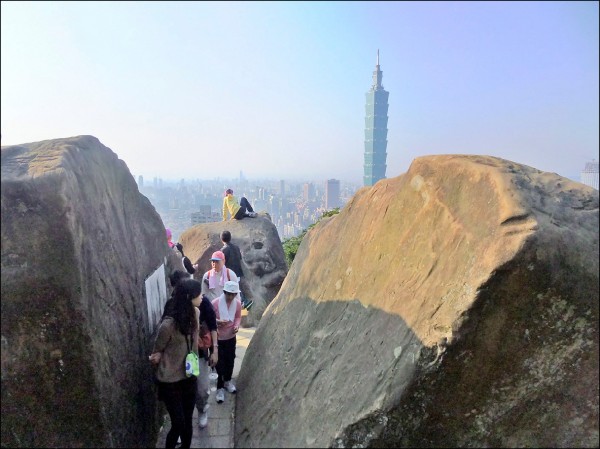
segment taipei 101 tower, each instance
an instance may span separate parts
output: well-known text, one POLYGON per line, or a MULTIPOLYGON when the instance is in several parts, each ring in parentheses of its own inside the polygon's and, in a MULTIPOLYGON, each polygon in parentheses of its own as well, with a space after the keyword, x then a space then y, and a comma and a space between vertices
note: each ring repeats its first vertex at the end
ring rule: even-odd
POLYGON ((389 92, 385 91, 381 83, 382 79, 382 74, 379 63, 379 51, 378 49, 376 69, 373 73, 373 83, 371 88, 366 94, 365 142, 364 165, 364 186, 371 186, 381 179, 385 178, 386 168, 386 161, 388 109, 388 102, 389 92))

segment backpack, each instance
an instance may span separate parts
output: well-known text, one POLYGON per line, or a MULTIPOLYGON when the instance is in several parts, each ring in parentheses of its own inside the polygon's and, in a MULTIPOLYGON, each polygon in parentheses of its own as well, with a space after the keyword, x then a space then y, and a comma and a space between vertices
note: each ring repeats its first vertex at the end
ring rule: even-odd
MULTIPOLYGON (((227 277, 228 281, 231 281, 230 269, 228 268, 226 268, 227 272, 227 277)), ((208 285, 209 281, 208 281, 210 277, 210 274, 212 270, 209 270, 207 276, 207 277, 204 282, 208 285)))

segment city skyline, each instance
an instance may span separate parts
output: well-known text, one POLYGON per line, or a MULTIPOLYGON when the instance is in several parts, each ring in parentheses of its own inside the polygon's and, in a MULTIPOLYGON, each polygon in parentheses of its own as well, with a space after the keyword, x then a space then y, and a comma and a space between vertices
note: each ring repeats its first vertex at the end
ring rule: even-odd
POLYGON ((297 235, 319 219, 324 212, 344 205, 356 192, 361 185, 329 178, 325 183, 297 182, 282 180, 264 182, 242 178, 225 183, 206 180, 191 180, 167 181, 156 178, 148 182, 139 176, 136 181, 140 192, 148 198, 158 212, 166 227, 171 230, 175 242, 181 233, 195 224, 222 221, 222 211, 223 193, 225 188, 232 188, 237 197, 246 196, 257 212, 267 212, 276 228, 281 240, 297 235))
POLYGON ((404 174, 416 157, 439 154, 480 154, 498 157, 577 180, 584 165, 599 154, 598 2, 156 2, 1 2, 1 133, 3 146, 86 134, 95 136, 124 160, 132 174, 166 179, 232 177, 242 169, 248 178, 339 179, 362 183, 364 159, 364 102, 376 51, 380 49, 385 70, 385 87, 392 95, 389 111, 386 178, 404 174))

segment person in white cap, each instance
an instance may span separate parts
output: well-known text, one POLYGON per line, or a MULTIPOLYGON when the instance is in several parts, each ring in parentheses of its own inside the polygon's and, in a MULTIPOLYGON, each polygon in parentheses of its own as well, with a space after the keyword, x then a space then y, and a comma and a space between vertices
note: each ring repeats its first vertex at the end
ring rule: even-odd
POLYGON ((236 337, 241 321, 241 312, 242 308, 239 296, 239 285, 237 281, 226 281, 223 290, 223 294, 211 302, 216 314, 216 318, 218 329, 218 360, 216 368, 218 376, 217 385, 216 402, 220 403, 224 402, 225 393, 224 392, 225 388, 230 393, 236 393, 236 388, 232 381, 232 377, 234 365, 236 344, 236 337))

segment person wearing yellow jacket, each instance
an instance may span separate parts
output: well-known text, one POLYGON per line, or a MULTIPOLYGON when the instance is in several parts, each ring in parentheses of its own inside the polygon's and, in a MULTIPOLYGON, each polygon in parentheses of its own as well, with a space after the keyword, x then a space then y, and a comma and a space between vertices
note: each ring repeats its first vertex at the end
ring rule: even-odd
POLYGON ((225 192, 222 211, 223 221, 226 221, 228 214, 232 217, 230 218, 239 220, 248 217, 253 218, 257 216, 246 197, 241 197, 239 204, 231 189, 227 189, 225 192))

